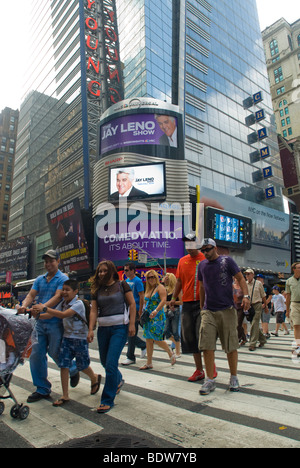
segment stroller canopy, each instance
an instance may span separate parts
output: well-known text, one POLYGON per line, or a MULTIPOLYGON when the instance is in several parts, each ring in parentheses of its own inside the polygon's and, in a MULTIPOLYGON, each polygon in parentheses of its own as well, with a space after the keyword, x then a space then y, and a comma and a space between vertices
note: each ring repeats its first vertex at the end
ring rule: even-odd
POLYGON ((25 316, 20 315, 16 315, 16 311, 14 311, 0 307, 0 339, 7 342, 8 345, 15 348, 19 356, 22 356, 26 349, 29 341, 33 332, 34 327, 34 323, 25 316))

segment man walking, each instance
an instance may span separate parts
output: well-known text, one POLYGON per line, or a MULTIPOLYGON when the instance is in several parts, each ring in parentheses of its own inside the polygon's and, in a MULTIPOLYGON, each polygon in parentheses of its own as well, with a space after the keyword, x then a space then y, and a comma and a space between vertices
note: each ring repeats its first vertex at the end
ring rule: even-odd
MULTIPOLYGON (((27 402, 32 403, 40 400, 49 398, 51 391, 51 384, 47 378, 48 373, 47 368, 47 353, 57 364, 58 361, 61 343, 63 335, 63 324, 61 319, 54 317, 52 319, 46 320, 41 320, 37 322, 36 330, 38 341, 33 347, 30 359, 30 366, 33 383, 38 389, 28 397, 27 402)), ((55 308, 61 301, 61 295, 64 282, 68 280, 68 276, 62 273, 59 269, 59 254, 54 250, 49 250, 43 255, 44 265, 47 273, 38 277, 35 281, 29 293, 24 300, 22 306, 18 311, 19 314, 26 313, 26 309, 30 307, 38 295, 38 304, 34 306, 34 313, 43 313, 46 308, 55 308)), ((71 382, 71 386, 74 387, 78 384, 79 378, 79 373, 75 365, 70 370, 71 382)))
POLYGON ((126 281, 131 288, 133 293, 136 305, 136 311, 137 311, 135 324, 136 332, 134 336, 128 338, 128 343, 127 358, 122 364, 123 366, 127 366, 135 363, 136 360, 135 355, 135 347, 141 348, 141 358, 144 358, 146 354, 146 343, 142 339, 138 337, 138 332, 139 320, 142 313, 144 301, 144 286, 142 281, 136 274, 136 268, 133 263, 129 263, 124 266, 124 272, 127 277, 126 281))
POLYGON ((288 279, 286 283, 286 305, 287 317, 290 319, 292 325, 293 323, 295 340, 296 344, 296 348, 293 354, 298 357, 300 356, 300 263, 293 263, 292 268, 293 276, 288 279))
POLYGON ((217 338, 219 337, 223 348, 227 355, 231 376, 229 386, 230 391, 234 392, 239 391, 239 384, 237 376, 238 356, 238 351, 239 345, 237 327, 237 312, 234 306, 233 293, 233 278, 236 278, 244 295, 242 303, 244 310, 248 310, 250 306, 250 302, 246 282, 239 268, 233 259, 227 256, 222 255, 218 255, 216 243, 213 239, 204 239, 201 251, 205 256, 205 260, 200 263, 198 269, 198 276, 200 283, 201 326, 200 333, 199 348, 203 352, 205 365, 207 373, 207 378, 200 391, 200 395, 206 395, 215 390, 216 386, 214 379, 215 354, 217 338))
POLYGON ((252 321, 250 334, 249 349, 251 351, 255 351, 258 340, 260 349, 267 343, 267 339, 260 329, 260 321, 262 317, 263 305, 264 303, 264 310, 268 312, 268 308, 266 300, 266 294, 264 290, 263 286, 261 282, 254 279, 254 272, 250 267, 245 273, 247 280, 248 293, 251 299, 251 305, 255 309, 255 314, 252 321))
POLYGON ((188 255, 183 257, 179 261, 176 276, 177 280, 170 306, 174 307, 176 301, 181 291, 183 304, 182 308, 181 331, 182 354, 193 354, 196 367, 195 371, 188 381, 193 382, 205 379, 205 374, 203 368, 201 353, 198 348, 200 324, 201 324, 200 308, 199 285, 197 274, 199 263, 205 259, 204 255, 199 252, 199 246, 194 238, 190 241, 184 242, 188 255))

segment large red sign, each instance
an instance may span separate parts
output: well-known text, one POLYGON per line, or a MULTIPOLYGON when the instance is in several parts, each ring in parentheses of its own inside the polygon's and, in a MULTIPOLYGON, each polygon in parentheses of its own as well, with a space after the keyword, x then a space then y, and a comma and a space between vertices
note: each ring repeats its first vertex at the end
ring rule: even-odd
POLYGON ((123 84, 119 51, 119 44, 116 13, 115 4, 115 0, 87 0, 85 11, 86 12, 85 25, 88 34, 86 40, 87 62, 88 86, 88 94, 90 99, 102 99, 106 100, 105 108, 122 100, 123 98, 123 84))

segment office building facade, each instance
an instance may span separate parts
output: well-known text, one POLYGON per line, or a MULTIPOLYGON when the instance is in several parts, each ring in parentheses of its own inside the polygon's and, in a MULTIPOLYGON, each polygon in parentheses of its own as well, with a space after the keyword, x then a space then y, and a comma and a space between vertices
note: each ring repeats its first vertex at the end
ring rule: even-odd
POLYGON ((0 242, 7 242, 9 223, 10 206, 13 178, 13 174, 15 155, 19 115, 19 111, 8 108, 6 108, 0 112, 0 141, 1 145, 0 150, 0 242))
MULTIPOLYGON (((13 190, 11 205, 10 239, 31 234, 35 243, 36 274, 42 271, 41 254, 53 245, 47 224, 47 214, 76 198, 80 199, 81 207, 88 208, 91 202, 92 170, 97 157, 97 125, 102 114, 109 106, 125 98, 148 97, 177 106, 183 116, 185 140, 184 151, 188 177, 187 190, 193 195, 196 185, 201 185, 201 194, 216 200, 220 196, 230 208, 250 212, 262 210, 267 218, 279 217, 282 223, 281 232, 286 228, 287 220, 283 212, 283 202, 281 194, 282 176, 268 80, 255 0, 163 0, 144 1, 98 0, 50 0, 43 2, 32 2, 32 35, 34 48, 33 61, 26 74, 24 102, 21 108, 13 190), (246 125, 245 120, 253 112, 263 113, 263 121, 246 125), (263 97, 247 109, 243 103, 259 93, 263 97), (262 128, 266 130, 262 142, 249 137, 258 135, 262 128), (267 158, 251 158, 250 154, 260 154, 261 149, 267 158), (268 168, 272 178, 263 178, 263 170, 268 168), (272 188, 270 198, 266 197, 267 188, 272 188)), ((258 220, 256 230, 256 239, 265 238, 274 246, 280 244, 281 233, 275 232, 272 225, 266 230, 264 224, 258 220)), ((260 253, 253 250, 253 259, 246 257, 240 260, 251 265, 260 253)), ((269 255, 276 264, 273 248, 269 255)), ((283 250, 288 250, 285 237, 283 250)))
POLYGON ((245 198, 275 208, 282 209, 281 189, 282 178, 272 105, 257 11, 255 1, 244 2, 240 0, 228 1, 185 0, 144 2, 117 0, 121 49, 121 58, 124 64, 125 97, 138 96, 153 97, 178 105, 185 117, 185 151, 189 166, 189 179, 191 188, 201 182, 201 187, 205 187, 237 197, 245 198), (249 145, 247 139, 250 132, 244 122, 249 112, 243 108, 243 101, 258 91, 263 91, 263 101, 254 110, 265 109, 265 125, 268 129, 268 138, 264 143, 269 145, 271 156, 266 163, 260 161, 252 164, 248 154, 257 150, 257 145, 249 145), (253 182, 253 173, 271 165, 274 169, 272 182, 276 187, 276 196, 271 202, 264 199, 261 191, 269 185, 265 181, 253 182))
POLYGON ((113 1, 107 0, 99 2, 80 0, 48 0, 41 2, 31 2, 31 12, 32 60, 26 72, 24 80, 24 99, 21 105, 18 139, 16 152, 15 175, 11 204, 9 239, 14 239, 20 236, 31 236, 34 243, 34 254, 32 261, 36 266, 36 273, 42 272, 43 264, 41 260, 42 253, 53 246, 46 215, 61 206, 78 198, 82 209, 88 210, 91 202, 92 169, 95 161, 97 138, 97 126, 102 111, 115 102, 123 98, 121 69, 118 57, 118 39, 113 1))

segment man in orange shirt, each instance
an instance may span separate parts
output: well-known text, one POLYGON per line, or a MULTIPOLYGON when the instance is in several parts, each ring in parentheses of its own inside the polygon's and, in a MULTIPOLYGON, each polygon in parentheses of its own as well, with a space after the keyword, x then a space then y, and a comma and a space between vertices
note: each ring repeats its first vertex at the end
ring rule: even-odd
POLYGON ((178 264, 176 276, 177 280, 175 290, 170 305, 175 304, 176 299, 181 291, 183 292, 182 300, 183 302, 182 313, 181 342, 183 354, 193 354, 196 366, 196 370, 192 376, 188 379, 191 383, 205 378, 205 374, 203 368, 201 354, 198 347, 199 341, 199 334, 201 322, 200 303, 198 272, 198 264, 206 257, 198 250, 200 246, 195 240, 184 243, 188 254, 188 255, 181 258, 178 264))

